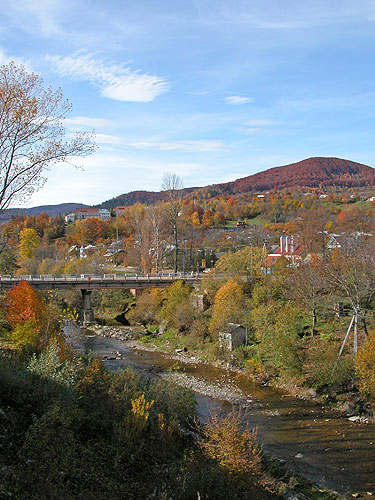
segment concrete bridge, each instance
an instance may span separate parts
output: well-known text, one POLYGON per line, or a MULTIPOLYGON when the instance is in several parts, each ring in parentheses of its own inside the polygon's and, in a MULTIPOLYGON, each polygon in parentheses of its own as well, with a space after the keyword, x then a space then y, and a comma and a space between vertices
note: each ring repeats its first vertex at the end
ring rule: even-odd
POLYGON ((200 283, 202 275, 197 273, 159 273, 157 274, 149 274, 119 275, 113 274, 93 275, 89 274, 71 275, 24 275, 18 276, 0 275, 0 290, 7 290, 13 288, 13 286, 22 281, 28 282, 33 288, 41 290, 72 290, 77 289, 81 290, 82 296, 81 320, 85 322, 93 322, 94 316, 91 306, 90 296, 93 290, 98 289, 129 289, 135 295, 137 289, 142 289, 154 287, 161 288, 167 287, 177 281, 182 280, 194 286, 200 283))

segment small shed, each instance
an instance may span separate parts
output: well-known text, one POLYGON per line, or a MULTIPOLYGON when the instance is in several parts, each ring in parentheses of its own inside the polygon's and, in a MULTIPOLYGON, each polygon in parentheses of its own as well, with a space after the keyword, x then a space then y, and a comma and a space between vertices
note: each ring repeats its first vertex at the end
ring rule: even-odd
POLYGON ((209 305, 208 300, 205 294, 192 294, 191 297, 192 297, 192 301, 194 308, 200 312, 203 312, 208 309, 209 305))
POLYGON ((228 323, 226 329, 219 333, 219 344, 221 348, 231 351, 236 348, 242 345, 246 344, 247 333, 245 328, 239 324, 228 323))

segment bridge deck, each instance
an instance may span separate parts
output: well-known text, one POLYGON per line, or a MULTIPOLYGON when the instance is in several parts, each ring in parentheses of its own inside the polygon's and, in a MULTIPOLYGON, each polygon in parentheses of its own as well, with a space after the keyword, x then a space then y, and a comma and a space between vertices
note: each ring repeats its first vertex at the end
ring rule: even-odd
POLYGON ((127 275, 106 274, 100 275, 63 275, 59 276, 45 275, 0 276, 0 289, 6 290, 11 288, 16 284, 22 281, 28 282, 33 288, 40 289, 84 289, 88 290, 101 289, 133 289, 157 287, 167 287, 177 281, 182 280, 196 286, 201 281, 202 275, 195 273, 171 273, 169 274, 158 274, 136 275, 131 276, 127 275))

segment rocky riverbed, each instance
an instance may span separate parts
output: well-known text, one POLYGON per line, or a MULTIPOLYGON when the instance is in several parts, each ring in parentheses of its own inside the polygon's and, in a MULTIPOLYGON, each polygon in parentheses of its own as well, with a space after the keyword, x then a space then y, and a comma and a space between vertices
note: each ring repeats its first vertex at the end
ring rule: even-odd
POLYGON ((238 372, 202 363, 182 348, 172 353, 163 353, 149 345, 145 346, 134 340, 132 328, 110 327, 98 327, 86 334, 85 349, 101 356, 109 370, 116 370, 129 366, 151 376, 162 377, 192 389, 196 395, 198 416, 202 419, 208 418, 212 409, 227 411, 234 407, 246 409, 243 413, 244 421, 252 427, 258 427, 258 437, 265 451, 279 460, 284 460, 288 468, 322 486, 339 491, 351 497, 353 493, 361 492, 362 497, 370 496, 366 492, 375 492, 375 426, 343 417, 343 413, 335 412, 326 406, 307 399, 297 399, 275 388, 256 385, 249 378, 238 372))

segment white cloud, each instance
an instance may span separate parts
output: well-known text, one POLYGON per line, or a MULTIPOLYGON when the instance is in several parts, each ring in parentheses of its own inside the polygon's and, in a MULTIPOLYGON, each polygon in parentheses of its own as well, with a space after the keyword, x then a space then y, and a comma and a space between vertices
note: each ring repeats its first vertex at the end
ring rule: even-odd
POLYGON ((111 120, 100 118, 89 117, 83 116, 77 116, 65 119, 64 122, 65 126, 75 129, 88 128, 86 127, 97 128, 106 127, 112 124, 111 120))
POLYGON ((140 149, 166 151, 195 152, 218 152, 226 150, 225 144, 221 141, 212 140, 208 141, 200 140, 191 140, 189 141, 159 142, 155 141, 140 141, 129 143, 129 145, 135 148, 140 149))
POLYGON ((6 51, 3 47, 0 47, 0 65, 3 65, 8 64, 13 61, 16 65, 22 64, 29 71, 30 71, 30 67, 29 63, 23 60, 22 58, 9 56, 6 51))
POLYGON ((120 145, 124 142, 122 138, 116 136, 105 134, 96 134, 95 137, 97 143, 100 144, 120 145))
POLYGON ((109 64, 103 59, 96 57, 96 54, 83 54, 77 53, 72 56, 63 57, 59 56, 47 56, 46 60, 53 65, 57 73, 62 76, 66 76, 79 81, 89 81, 94 85, 99 86, 102 96, 115 100, 121 101, 140 102, 150 102, 159 95, 169 90, 169 84, 161 77, 140 72, 139 70, 133 71, 127 66, 123 64, 109 64))
POLYGON ((232 95, 234 96, 229 96, 224 98, 224 101, 231 105, 241 105, 253 102, 254 101, 252 98, 240 96, 232 95))

